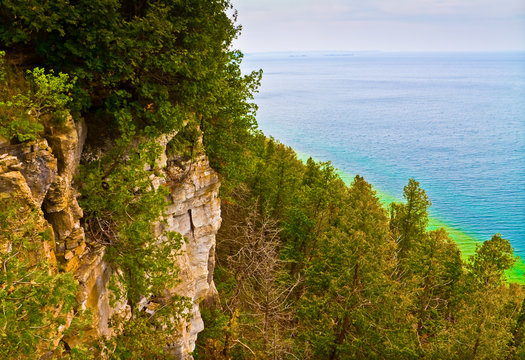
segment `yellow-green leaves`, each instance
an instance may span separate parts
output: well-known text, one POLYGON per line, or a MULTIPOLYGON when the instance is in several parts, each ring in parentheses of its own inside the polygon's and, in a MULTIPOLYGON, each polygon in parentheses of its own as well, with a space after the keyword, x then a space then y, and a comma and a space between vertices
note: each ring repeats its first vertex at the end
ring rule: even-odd
POLYGON ((18 70, 14 68, 7 68, 3 61, 3 54, 0 54, 0 76, 3 80, 0 84, 0 134, 9 140, 14 139, 21 141, 35 140, 42 132, 44 128, 43 123, 48 118, 56 124, 64 123, 69 113, 68 107, 71 101, 71 92, 76 78, 70 79, 69 75, 62 73, 55 75, 53 71, 46 72, 41 68, 36 68, 27 71, 25 80, 18 70))

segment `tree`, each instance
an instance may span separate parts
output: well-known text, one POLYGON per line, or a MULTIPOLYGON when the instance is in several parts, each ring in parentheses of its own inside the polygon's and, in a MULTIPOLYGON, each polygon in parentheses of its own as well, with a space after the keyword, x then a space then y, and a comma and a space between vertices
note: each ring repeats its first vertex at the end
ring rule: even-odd
MULTIPOLYGON (((152 224, 161 219, 166 202, 167 191, 165 187, 153 188, 150 177, 153 172, 147 169, 150 164, 154 164, 158 151, 158 146, 153 143, 142 143, 134 152, 126 152, 118 147, 113 150, 121 153, 122 162, 115 166, 114 157, 110 155, 81 168, 83 186, 80 204, 84 210, 84 216, 87 233, 93 240, 106 247, 105 260, 113 267, 113 279, 118 280, 112 288, 117 299, 124 297, 134 313, 140 299, 144 296, 159 295, 167 288, 174 288, 178 280, 178 268, 176 264, 176 257, 179 252, 182 240, 180 233, 165 232, 158 238, 154 232, 152 224)), ((127 143, 121 139, 123 148, 127 149, 127 143)), ((129 135, 128 141, 133 137, 129 135)))
POLYGON ((476 251, 467 264, 467 272, 462 280, 463 282, 462 288, 458 295, 459 299, 453 314, 453 321, 438 334, 435 354, 443 354, 452 359, 502 359, 507 357, 511 350, 509 346, 513 338, 512 329, 521 304, 519 300, 524 296, 516 292, 516 288, 505 283, 505 271, 511 268, 516 260, 509 242, 496 233, 491 239, 476 247, 476 251))
POLYGON ((34 140, 43 134, 45 122, 55 125, 62 124, 69 114, 68 106, 71 101, 70 92, 76 79, 74 78, 70 80, 68 74, 60 73, 56 76, 52 70, 48 74, 41 68, 35 68, 23 74, 20 70, 5 64, 5 52, 0 51, 0 99, 0 135, 11 141, 16 141, 20 142, 34 140))
POLYGON ((62 72, 78 78, 72 93, 74 101, 71 107, 75 118, 85 117, 88 127, 88 143, 95 148, 104 146, 104 142, 120 137, 123 122, 127 122, 125 128, 135 127, 137 137, 146 135, 153 136, 179 130, 188 122, 199 125, 204 134, 204 143, 212 165, 232 182, 238 182, 246 159, 244 151, 256 128, 255 113, 256 107, 251 101, 260 81, 261 71, 242 76, 240 68, 243 54, 230 48, 241 28, 235 25, 236 16, 229 18, 228 13, 232 6, 229 0, 158 0, 146 1, 124 0, 82 0, 71 2, 56 0, 44 2, 36 0, 25 1, 15 0, 4 2, 0 14, 0 44, 7 50, 9 61, 25 66, 37 66, 62 72))
POLYGON ((216 341, 222 338, 221 352, 224 359, 232 355, 236 358, 281 359, 291 350, 290 335, 292 328, 292 318, 290 294, 299 281, 288 283, 283 260, 279 259, 280 240, 279 235, 280 231, 275 221, 270 218, 269 214, 260 214, 258 202, 254 203, 246 189, 237 189, 235 203, 224 206, 225 222, 218 237, 217 252, 223 260, 219 262, 220 272, 226 272, 231 282, 231 287, 223 292, 223 308, 229 316, 230 323, 235 322, 237 335, 233 338, 230 324, 216 341))
POLYGON ((492 239, 484 242, 481 246, 477 244, 475 253, 466 266, 469 271, 469 275, 479 286, 486 287, 495 287, 504 283, 506 279, 505 272, 513 267, 516 261, 511 244, 508 240, 502 238, 500 234, 495 234, 492 239))
POLYGON ((456 289, 463 272, 463 264, 460 252, 457 246, 449 237, 443 228, 428 233, 424 241, 412 249, 409 254, 408 264, 410 271, 413 275, 412 283, 405 289, 413 294, 413 302, 411 306, 416 326, 416 331, 419 348, 424 352, 427 344, 442 327, 447 325, 447 321, 451 318, 452 306, 455 299, 456 289))
POLYGON ((344 206, 338 221, 319 241, 319 245, 306 271, 306 282, 305 293, 301 299, 298 313, 300 320, 300 338, 305 342, 297 347, 305 347, 304 358, 338 359, 403 357, 410 358, 410 354, 403 347, 402 334, 405 330, 400 328, 398 315, 393 308, 399 304, 396 293, 396 285, 393 279, 395 247, 389 236, 387 216, 370 185, 357 175, 344 201, 344 206), (397 342, 397 349, 388 344, 393 340, 397 342))
MULTIPOLYGON (((88 135, 86 146, 93 156, 84 158, 79 179, 82 196, 81 201, 87 233, 106 248, 105 259, 110 263, 117 282, 113 289, 117 297, 125 297, 132 310, 133 319, 127 331, 134 334, 134 325, 145 323, 138 302, 143 297, 157 296, 176 281, 177 269, 174 261, 182 239, 176 234, 164 234, 158 239, 152 231, 153 222, 160 221, 165 201, 166 189, 153 187, 149 177, 160 170, 153 166, 158 152, 155 141, 159 135, 180 132, 184 126, 203 129, 204 144, 212 165, 233 183, 245 172, 238 170, 245 161, 244 151, 256 127, 254 113, 256 108, 251 99, 258 85, 261 71, 242 76, 240 68, 242 54, 230 47, 240 30, 229 11, 232 7, 229 0, 128 0, 28 1, 3 1, 0 11, 0 47, 7 50, 7 62, 23 68, 39 67, 34 80, 37 85, 51 84, 59 90, 43 96, 55 103, 34 103, 37 113, 44 108, 54 115, 70 110, 75 120, 86 120, 88 135), (68 78, 77 80, 73 86, 66 82, 68 78), (53 71, 62 82, 54 82, 53 71)), ((22 142, 39 136, 42 127, 31 121, 21 129, 9 129, 9 138, 17 136, 22 142)), ((23 116, 28 110, 19 106, 18 115, 23 116)), ((0 120, 0 133, 5 131, 3 116, 0 120)), ((176 306, 175 318, 183 310, 176 306)), ((160 326, 151 319, 149 326, 160 326)))
MULTIPOLYGON (((523 358, 525 355, 525 344, 524 340, 525 336, 525 297, 523 297, 523 300, 515 322, 515 324, 512 330, 512 339, 509 344, 510 350, 507 359, 511 360, 523 358)), ((524 292, 523 286, 521 286, 521 292, 524 292)))
POLYGON ((282 253, 283 258, 290 262, 290 268, 292 276, 299 274, 317 251, 318 241, 322 236, 328 230, 337 222, 346 197, 347 189, 330 162, 316 162, 310 158, 306 163, 301 185, 294 197, 294 201, 290 205, 287 215, 283 220, 283 234, 282 238, 284 243, 282 253))
POLYGON ((398 256, 401 261, 406 257, 407 253, 416 243, 421 242, 426 233, 426 228, 428 221, 428 208, 431 204, 424 190, 421 188, 419 183, 413 179, 409 179, 409 183, 405 186, 403 195, 406 201, 406 204, 398 203, 392 203, 390 207, 390 225, 391 229, 397 238, 398 246, 398 256))

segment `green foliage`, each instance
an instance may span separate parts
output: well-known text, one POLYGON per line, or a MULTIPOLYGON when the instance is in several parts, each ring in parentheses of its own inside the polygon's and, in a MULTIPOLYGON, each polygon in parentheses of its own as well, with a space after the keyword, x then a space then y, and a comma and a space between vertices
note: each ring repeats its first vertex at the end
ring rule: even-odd
POLYGON ((2 266, 0 272, 0 338, 2 345, 0 349, 0 357, 7 359, 30 359, 44 351, 53 349, 51 343, 60 336, 60 326, 66 324, 68 317, 73 315, 78 285, 70 273, 56 273, 44 251, 53 243, 52 230, 44 225, 42 216, 37 209, 31 209, 12 198, 0 199, 0 262, 2 266))
POLYGON ((168 341, 168 337, 166 333, 159 331, 152 326, 147 315, 142 315, 126 322, 124 331, 116 337, 108 341, 115 344, 108 349, 110 354, 109 358, 116 359, 155 359, 167 357, 166 346, 168 341))
POLYGON ((22 141, 35 140, 44 129, 42 124, 45 119, 49 119, 57 124, 64 122, 68 114, 68 106, 71 100, 69 91, 73 88, 76 78, 70 80, 68 74, 60 73, 56 76, 52 70, 46 74, 43 68, 36 68, 27 71, 27 81, 18 74, 16 69, 7 69, 3 61, 4 52, 0 56, 2 60, 0 64, 0 77, 5 80, 0 83, 0 134, 8 139, 15 139, 22 141))
POLYGON ((114 268, 116 282, 112 289, 117 299, 125 295, 133 310, 143 295, 159 293, 166 288, 171 288, 176 284, 178 269, 175 263, 175 258, 179 251, 182 240, 180 234, 167 232, 159 239, 154 232, 153 223, 160 220, 166 203, 167 188, 161 186, 155 190, 150 179, 153 172, 145 169, 155 164, 159 149, 154 142, 140 143, 136 149, 130 144, 135 129, 131 128, 125 130, 117 145, 110 154, 81 168, 81 175, 83 187, 80 203, 84 210, 87 227, 91 237, 107 247, 105 258, 114 268))
POLYGON ((192 160, 195 158, 195 155, 202 152, 201 146, 199 142, 199 138, 202 134, 199 129, 194 126, 186 126, 173 137, 168 143, 166 147, 166 154, 171 158, 176 159, 180 159, 181 162, 192 160))
MULTIPOLYGON (((380 359, 472 359, 515 358, 522 347, 523 322, 519 322, 519 310, 525 294, 520 286, 509 287, 504 281, 504 271, 514 262, 510 245, 498 236, 481 246, 466 266, 457 247, 443 229, 427 231, 429 199, 417 181, 411 178, 405 189, 405 203, 395 203, 390 208, 390 218, 382 207, 371 186, 358 175, 350 188, 345 187, 329 163, 317 163, 310 158, 305 164, 300 163, 291 149, 255 134, 245 152, 244 185, 236 186, 222 208, 223 225, 217 238, 217 262, 215 281, 221 296, 220 312, 205 319, 214 330, 199 339, 198 355, 224 359, 276 358, 327 359, 375 358, 380 359), (274 221, 279 229, 279 259, 284 265, 284 271, 277 279, 268 274, 253 287, 249 281, 257 276, 254 264, 269 264, 263 255, 251 260, 260 248, 259 241, 243 231, 266 221, 274 221), (271 289, 290 289, 285 298, 271 314, 286 314, 274 336, 272 347, 265 341, 269 316, 258 318, 255 304, 261 304, 272 295, 271 289), (248 216, 255 211, 256 218, 248 216)), ((267 247, 273 241, 266 238, 267 247)))
POLYGON ((525 297, 522 302, 521 307, 516 318, 515 324, 512 330, 512 339, 509 345, 510 349, 508 358, 509 360, 520 359, 525 357, 525 302, 525 297))
POLYGON ((2 83, 2 84, 6 81, 6 77, 5 58, 5 51, 0 51, 0 83, 2 83))
POLYGON ((399 258, 403 259, 408 251, 419 242, 421 242, 426 232, 426 228, 428 221, 428 208, 431 204, 424 190, 420 187, 419 183, 413 179, 410 179, 408 185, 404 187, 404 191, 403 195, 407 204, 399 203, 392 203, 390 206, 390 225, 392 230, 397 238, 396 240, 399 244, 399 258))
POLYGON ((448 325, 453 306, 457 301, 456 296, 458 285, 463 274, 463 264, 458 247, 449 237, 443 228, 426 233, 422 242, 412 247, 405 262, 404 291, 414 293, 408 308, 411 313, 414 326, 416 330, 417 341, 420 345, 421 351, 425 351, 430 339, 444 327, 448 325))
MULTIPOLYGON (((151 180, 159 150, 152 138, 178 132, 168 146, 169 153, 181 161, 191 160, 196 152, 198 129, 202 131, 204 146, 211 163, 223 178, 223 226, 218 237, 216 283, 223 296, 217 309, 206 318, 208 329, 201 338, 196 356, 221 359, 341 359, 366 358, 391 359, 515 359, 524 354, 523 287, 505 284, 505 272, 515 261, 510 243, 497 235, 477 248, 476 253, 466 264, 444 230, 427 231, 429 198, 413 178, 404 189, 405 202, 391 204, 388 218, 370 185, 357 176, 350 188, 345 186, 330 163, 300 162, 291 149, 266 138, 257 131, 253 98, 263 72, 241 73, 242 54, 231 49, 232 40, 239 34, 229 0, 90 0, 66 1, 4 0, 0 14, 0 45, 6 49, 11 63, 35 68, 26 75, 5 66, 4 56, 0 56, 0 134, 12 141, 36 140, 49 118, 57 126, 67 115, 67 108, 86 118, 95 154, 98 135, 110 140, 104 154, 80 168, 85 227, 91 237, 106 247, 106 260, 113 266, 112 289, 116 300, 125 298, 132 310, 131 320, 113 319, 112 327, 123 329, 115 338, 101 341, 99 355, 117 359, 166 358, 165 347, 176 335, 177 320, 188 313, 186 299, 165 299, 162 292, 177 285, 175 260, 182 240, 178 234, 162 233, 162 212, 168 190, 151 180)), ((53 337, 74 304, 75 283, 70 276, 55 273, 33 245, 47 241, 45 231, 36 232, 29 210, 11 208, 1 213, 3 277, 0 283, 0 333, 4 358, 24 358, 44 340, 53 337)), ((89 350, 81 346, 64 355, 70 358, 89 358, 89 350)))
POLYGON ((231 318, 217 309, 210 309, 205 307, 201 309, 201 315, 206 326, 199 336, 196 348, 193 354, 195 360, 214 359, 220 360, 228 358, 224 354, 228 352, 225 346, 228 339, 234 339, 236 336, 235 332, 239 329, 234 329, 236 326, 236 315, 231 318))
POLYGON ((0 135, 1 135, 8 139, 15 139, 21 142, 35 140, 44 129, 42 125, 33 121, 29 118, 19 113, 20 117, 18 120, 9 121, 4 125, 0 127, 0 135))
POLYGON ((395 251, 395 244, 390 240, 387 216, 370 185, 357 175, 344 201, 339 221, 322 237, 305 273, 306 279, 305 293, 299 302, 298 315, 301 324, 300 335, 301 345, 305 350, 302 356, 308 358, 350 359, 359 358, 411 358, 412 354, 403 344, 403 334, 407 332, 406 325, 401 322, 395 308, 402 303, 396 294, 397 285, 390 276, 394 271, 393 255, 395 251), (389 343, 394 339, 402 348, 392 348, 389 343))
POLYGON ((36 68, 27 71, 31 82, 33 91, 29 94, 21 94, 15 97, 14 102, 15 105, 26 107, 32 115, 38 120, 45 114, 50 115, 52 121, 56 123, 61 123, 65 122, 68 112, 68 106, 71 100, 71 93, 68 92, 73 88, 76 78, 70 80, 69 75, 60 72, 56 77, 51 69, 47 75, 43 68, 36 68))
POLYGON ((55 358, 63 360, 92 360, 96 359, 91 348, 84 344, 80 344, 75 346, 64 352, 55 356, 55 358))
MULTIPOLYGON (((184 120, 194 113, 205 123, 217 128, 234 123, 237 129, 230 132, 234 136, 255 123, 253 117, 248 114, 253 105, 247 104, 258 75, 241 76, 239 66, 241 59, 240 53, 230 50, 231 43, 240 31, 226 13, 232 6, 228 0, 197 1, 193 0, 158 0, 154 1, 106 0, 64 2, 60 0, 46 1, 5 1, 0 17, 0 41, 14 56, 23 53, 25 58, 38 59, 43 66, 57 69, 79 77, 75 91, 77 102, 75 108, 84 110, 104 108, 106 114, 115 120, 116 114, 110 103, 112 98, 124 90, 130 95, 129 106, 133 122, 141 129, 148 127, 150 131, 164 133, 180 128, 184 120)), ((212 148, 216 138, 223 135, 216 132, 207 142, 212 148)))
POLYGON ((121 134, 114 148, 105 156, 82 167, 80 173, 83 188, 80 203, 84 210, 84 218, 89 236, 106 247, 105 260, 111 265, 113 272, 110 284, 114 301, 124 299, 131 308, 133 317, 129 320, 113 319, 112 328, 124 328, 115 338, 102 340, 99 352, 112 359, 155 359, 166 356, 166 344, 174 342, 180 321, 184 318, 188 321, 190 303, 187 299, 175 296, 164 299, 164 290, 174 288, 179 282, 176 258, 180 253, 182 239, 179 233, 162 231, 162 216, 168 194, 167 186, 152 184, 151 175, 160 175, 155 167, 160 148, 154 141, 141 141, 136 146, 135 127, 127 120, 130 115, 124 106, 118 114, 121 125, 121 134), (150 299, 151 311, 151 315, 144 311, 141 299, 150 299))
POLYGON ((516 261, 512 248, 508 240, 502 238, 500 234, 495 234, 491 240, 486 241, 481 245, 476 245, 476 251, 467 266, 471 277, 481 286, 496 286, 505 281, 505 271, 513 267, 516 261))
MULTIPOLYGON (((110 140, 112 150, 82 167, 79 181, 81 185, 85 227, 91 237, 106 247, 106 259, 113 268, 112 289, 116 298, 125 297, 132 310, 133 319, 126 332, 137 338, 139 328, 147 323, 158 331, 158 326, 142 318, 139 302, 145 296, 159 296, 165 288, 172 288, 177 282, 177 269, 174 262, 182 240, 179 235, 168 233, 157 236, 162 228, 162 215, 167 189, 152 184, 150 179, 158 150, 152 139, 184 128, 169 147, 184 159, 193 156, 196 135, 189 130, 200 127, 204 132, 204 144, 212 164, 231 179, 231 183, 242 178, 239 165, 247 164, 243 151, 247 147, 256 126, 254 115, 255 107, 250 101, 260 79, 260 71, 243 76, 240 71, 241 53, 231 50, 231 43, 241 30, 228 15, 231 5, 228 0, 172 0, 134 1, 130 0, 22 1, 4 1, 0 13, 0 45, 8 51, 9 61, 22 67, 39 66, 31 74, 33 78, 31 87, 5 98, 5 107, 12 115, 3 117, 6 136, 21 141, 36 139, 42 131, 41 119, 51 117, 59 124, 69 106, 76 118, 85 117, 88 128, 88 143, 96 148, 99 135, 110 140), (77 80, 72 86, 65 73, 77 80), (69 96, 76 100, 69 105, 69 96), (152 227, 158 221, 157 232, 152 227)), ((127 352, 140 346, 139 340, 121 337, 112 353, 121 358, 153 357, 152 352, 127 352)), ((183 310, 171 308, 176 316, 183 310)))
POLYGON ((97 357, 122 360, 129 359, 160 359, 169 358, 169 350, 166 345, 176 342, 179 332, 179 321, 184 317, 189 321, 189 314, 180 316, 187 308, 188 304, 187 301, 178 297, 174 297, 161 304, 155 304, 154 313, 150 314, 146 312, 137 312, 130 320, 115 318, 111 318, 111 326, 116 329, 123 328, 116 336, 109 338, 101 338, 97 348, 97 357))
POLYGON ((253 161, 249 150, 253 145, 254 139, 253 135, 257 130, 257 125, 255 117, 257 106, 250 102, 261 81, 262 71, 252 73, 248 75, 241 76, 240 64, 243 56, 237 52, 232 52, 227 67, 223 71, 224 80, 215 87, 214 101, 219 110, 215 113, 201 119, 201 128, 204 134, 203 141, 212 167, 224 176, 226 180, 221 191, 225 196, 229 196, 235 187, 244 181, 250 172, 253 161))
MULTIPOLYGON (((433 342, 429 344, 428 354, 437 359, 444 357, 452 359, 485 359, 514 358, 519 350, 520 336, 520 308, 525 295, 523 286, 515 284, 505 284, 493 271, 501 264, 500 260, 508 257, 510 247, 507 242, 497 235, 487 242, 479 247, 467 266, 468 271, 461 280, 462 283, 456 296, 457 300, 452 309, 452 314, 454 321, 441 328, 433 342), (484 276, 477 277, 481 274, 491 274, 489 282, 483 281, 488 278, 484 276), (485 257, 489 253, 493 254, 489 257, 485 257)), ((499 276, 504 276, 498 269, 499 276)))

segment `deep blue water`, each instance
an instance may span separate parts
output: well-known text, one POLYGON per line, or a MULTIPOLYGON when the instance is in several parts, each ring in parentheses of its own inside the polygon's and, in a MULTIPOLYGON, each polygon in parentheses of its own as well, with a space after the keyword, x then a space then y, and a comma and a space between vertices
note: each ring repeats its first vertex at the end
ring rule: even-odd
POLYGON ((260 128, 280 141, 319 160, 329 160, 343 172, 362 175, 380 191, 402 200, 403 187, 411 176, 419 181, 432 201, 431 215, 480 240, 489 239, 496 231, 511 241, 518 255, 525 257, 525 53, 460 54, 432 53, 423 54, 363 53, 350 54, 340 53, 279 53, 246 55, 243 64, 245 70, 263 68, 263 84, 255 100, 259 107, 257 118, 260 128))

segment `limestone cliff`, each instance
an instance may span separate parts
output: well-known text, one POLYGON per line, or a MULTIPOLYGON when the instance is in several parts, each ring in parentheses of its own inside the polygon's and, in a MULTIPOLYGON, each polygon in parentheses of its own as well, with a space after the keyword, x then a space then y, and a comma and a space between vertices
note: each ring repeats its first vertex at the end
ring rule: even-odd
POLYGON ((179 294, 190 298, 193 304, 191 322, 187 324, 181 324, 181 335, 174 346, 179 358, 190 358, 185 355, 194 350, 197 334, 203 330, 204 326, 199 310, 199 303, 207 297, 215 296, 216 291, 213 281, 213 277, 215 242, 215 236, 220 226, 221 221, 220 212, 220 201, 217 197, 220 183, 217 175, 211 167, 205 155, 201 155, 193 160, 177 166, 174 161, 169 161, 166 173, 171 192, 171 202, 166 211, 168 230, 179 232, 187 239, 182 248, 183 252, 179 259, 181 284, 173 291, 179 294))
MULTIPOLYGON (((74 178, 78 168, 86 135, 86 127, 69 119, 64 126, 47 128, 44 139, 16 145, 0 144, 0 193, 14 193, 25 194, 25 201, 42 210, 40 214, 42 223, 53 228, 54 238, 45 248, 46 256, 62 271, 72 272, 81 286, 77 296, 79 307, 92 310, 95 319, 89 338, 64 337, 63 341, 70 345, 86 341, 100 335, 111 336, 115 330, 109 326, 109 319, 115 314, 125 318, 129 316, 129 307, 121 301, 110 306, 108 285, 112 269, 104 260, 104 248, 90 239, 82 224, 83 213, 77 202, 79 192, 75 189, 74 178)), ((173 294, 183 295, 191 300, 192 321, 180 323, 180 334, 174 334, 175 342, 170 345, 175 358, 190 359, 198 333, 204 328, 199 309, 199 303, 208 296, 214 296, 215 290, 212 278, 214 263, 215 236, 221 222, 218 194, 220 183, 216 172, 211 168, 205 155, 201 153, 187 161, 164 156, 160 161, 163 166, 164 176, 151 175, 152 185, 157 186, 163 184, 170 188, 170 197, 166 209, 165 225, 157 225, 158 234, 164 230, 179 232, 187 239, 183 245, 183 252, 178 258, 181 283, 174 289, 167 289, 173 294)))

